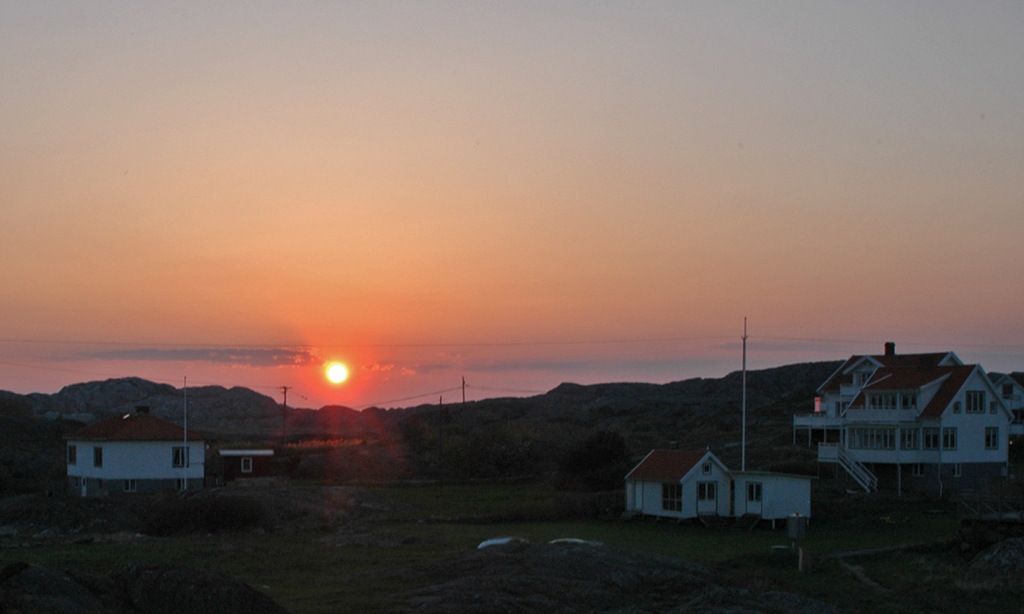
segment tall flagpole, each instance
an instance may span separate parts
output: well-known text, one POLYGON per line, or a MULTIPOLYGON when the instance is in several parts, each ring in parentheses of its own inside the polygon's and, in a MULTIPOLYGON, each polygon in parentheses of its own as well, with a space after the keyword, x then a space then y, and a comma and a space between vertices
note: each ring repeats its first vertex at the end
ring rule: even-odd
POLYGON ((189 454, 187 432, 187 376, 185 376, 183 382, 183 421, 184 425, 183 432, 183 441, 184 445, 183 454, 183 463, 184 471, 183 490, 188 490, 188 476, 189 454))
POLYGON ((742 431, 741 454, 741 472, 745 472, 746 425, 746 359, 747 337, 747 319, 745 316, 744 321, 744 331, 742 339, 742 402, 742 431))

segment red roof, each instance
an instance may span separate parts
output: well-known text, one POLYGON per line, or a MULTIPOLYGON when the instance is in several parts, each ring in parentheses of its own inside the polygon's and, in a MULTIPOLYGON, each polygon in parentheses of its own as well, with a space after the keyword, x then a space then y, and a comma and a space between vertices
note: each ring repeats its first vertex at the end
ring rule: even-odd
POLYGON ((951 403, 954 397, 964 385, 977 367, 976 365, 964 365, 949 368, 953 371, 943 383, 929 403, 920 413, 918 417, 939 417, 951 403))
POLYGON ((677 481, 681 479, 709 453, 705 451, 657 450, 652 450, 644 460, 639 464, 627 475, 625 479, 634 479, 658 481, 677 481))
POLYGON ((859 355, 851 356, 829 379, 818 388, 819 392, 830 391, 838 391, 841 385, 853 383, 853 374, 845 371, 864 358, 869 358, 880 364, 882 368, 905 368, 924 369, 938 366, 953 352, 935 353, 876 355, 865 356, 859 355))
POLYGON ((880 391, 901 391, 918 390, 929 384, 942 380, 938 390, 926 406, 919 412, 918 417, 937 417, 942 414, 976 368, 976 365, 959 365, 953 366, 918 368, 890 367, 879 368, 852 401, 849 407, 864 407, 866 403, 865 392, 880 391))
MULTIPOLYGON (((64 439, 73 440, 143 441, 174 441, 183 439, 184 431, 182 427, 147 414, 134 413, 97 422, 68 435, 64 439)), ((188 435, 189 440, 200 440, 207 439, 204 435, 195 431, 189 430, 188 435)))

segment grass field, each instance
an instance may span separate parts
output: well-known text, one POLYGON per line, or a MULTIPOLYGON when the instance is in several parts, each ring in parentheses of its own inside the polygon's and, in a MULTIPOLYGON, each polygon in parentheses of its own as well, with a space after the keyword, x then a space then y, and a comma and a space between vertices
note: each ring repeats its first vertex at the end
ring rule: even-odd
POLYGON ((557 517, 573 507, 572 497, 543 484, 392 487, 376 489, 386 496, 416 506, 414 511, 377 519, 359 531, 392 539, 388 545, 337 544, 332 533, 223 534, 172 538, 141 538, 112 543, 46 545, 0 549, 0 566, 16 559, 101 574, 111 573, 127 563, 173 563, 221 572, 248 582, 297 614, 345 611, 383 611, 393 604, 394 582, 385 575, 366 574, 418 563, 450 559, 475 548, 482 540, 498 536, 517 536, 537 542, 569 537, 600 541, 612 547, 678 556, 701 562, 719 571, 724 583, 757 590, 785 590, 819 598, 851 612, 1024 612, 1024 581, 971 571, 963 558, 943 545, 846 559, 882 587, 873 590, 825 554, 911 543, 935 543, 954 538, 959 527, 953 509, 933 501, 896 501, 823 494, 815 504, 820 510, 801 545, 817 554, 818 562, 811 573, 797 573, 794 554, 772 554, 772 546, 788 544, 784 530, 707 529, 702 526, 670 522, 579 519, 518 521, 501 519, 537 518, 548 512, 557 517))

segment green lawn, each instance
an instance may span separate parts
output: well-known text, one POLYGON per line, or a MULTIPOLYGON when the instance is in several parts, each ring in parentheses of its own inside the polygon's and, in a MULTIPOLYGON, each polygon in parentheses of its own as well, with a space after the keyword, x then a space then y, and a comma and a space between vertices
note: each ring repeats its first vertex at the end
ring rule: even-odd
MULTIPOLYGON (((181 564, 229 574, 260 589, 296 614, 336 612, 340 610, 380 611, 390 606, 395 583, 385 575, 356 575, 456 557, 494 536, 518 536, 537 542, 566 537, 601 541, 610 546, 684 557, 718 568, 724 580, 746 588, 789 590, 843 605, 848 612, 913 612, 925 607, 938 612, 971 611, 1020 611, 991 604, 1022 603, 1021 588, 985 584, 984 578, 966 573, 963 561, 947 553, 929 554, 896 553, 851 559, 891 593, 870 590, 835 562, 820 558, 820 554, 949 539, 957 533, 957 520, 951 510, 927 503, 918 505, 837 498, 823 502, 821 519, 815 518, 802 545, 819 555, 820 560, 813 573, 799 574, 792 554, 772 554, 772 546, 788 543, 784 529, 708 529, 698 525, 642 520, 589 520, 498 522, 484 519, 525 516, 516 510, 539 510, 565 507, 568 496, 542 484, 396 487, 378 488, 380 493, 415 506, 415 511, 377 520, 368 530, 380 534, 400 534, 407 543, 393 547, 324 544, 331 533, 270 534, 225 534, 171 538, 144 538, 115 543, 0 548, 0 566, 19 559, 59 568, 72 568, 105 575, 128 563, 181 564), (984 603, 986 610, 970 609, 984 603)), ((403 591, 415 587, 403 581, 403 591)))

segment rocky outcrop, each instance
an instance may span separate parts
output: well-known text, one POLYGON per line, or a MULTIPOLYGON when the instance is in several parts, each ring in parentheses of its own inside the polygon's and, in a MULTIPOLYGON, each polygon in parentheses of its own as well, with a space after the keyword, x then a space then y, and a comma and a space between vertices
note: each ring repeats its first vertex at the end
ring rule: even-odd
POLYGON ((1024 538, 1017 538, 1005 539, 988 548, 973 559, 971 567, 995 569, 1002 571, 1024 571, 1024 538))
POLYGON ((676 558, 619 550, 582 543, 532 544, 519 539, 504 544, 482 548, 457 559, 346 578, 342 582, 362 582, 372 575, 374 580, 390 580, 396 584, 413 583, 425 586, 400 595, 401 603, 395 611, 424 614, 440 613, 451 614, 490 612, 557 613, 563 612, 622 613, 700 613, 705 614, 791 612, 795 614, 840 614, 834 606, 812 599, 783 592, 761 592, 718 586, 710 569, 676 558))
POLYGON ((61 572, 17 561, 0 569, 0 611, 33 613, 102 614, 140 613, 145 614, 169 614, 183 612, 198 614, 288 614, 286 610, 264 594, 235 579, 219 574, 187 568, 163 566, 128 566, 108 578, 73 571, 61 572))

